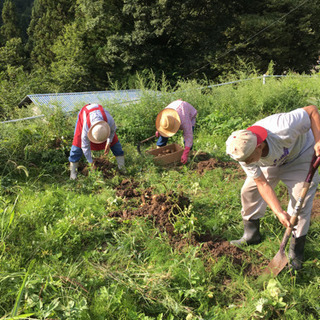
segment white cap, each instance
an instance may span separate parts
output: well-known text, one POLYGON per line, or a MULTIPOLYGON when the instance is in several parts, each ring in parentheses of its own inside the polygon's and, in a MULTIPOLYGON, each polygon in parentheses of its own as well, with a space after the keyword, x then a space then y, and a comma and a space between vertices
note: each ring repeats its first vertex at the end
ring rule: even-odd
POLYGON ((238 161, 243 161, 249 157, 254 151, 256 147, 260 145, 260 144, 267 139, 268 133, 266 129, 260 126, 252 126, 244 130, 239 130, 232 133, 229 137, 226 142, 226 153, 234 159, 238 161))
POLYGON ((226 142, 226 153, 231 156, 234 160, 239 161, 243 161, 249 157, 254 151, 257 145, 257 137, 255 134, 248 130, 239 130, 234 132, 229 136, 229 137, 226 142))

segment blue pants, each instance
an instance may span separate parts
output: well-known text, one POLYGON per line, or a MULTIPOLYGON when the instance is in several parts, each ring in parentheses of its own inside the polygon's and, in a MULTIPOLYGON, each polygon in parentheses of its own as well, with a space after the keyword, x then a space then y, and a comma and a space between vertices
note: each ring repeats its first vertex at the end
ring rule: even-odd
MULTIPOLYGON (((73 145, 72 145, 69 158, 68 157, 69 162, 79 162, 83 154, 82 149, 73 145)), ((115 157, 124 155, 124 150, 123 152, 122 147, 120 141, 119 141, 110 148, 115 157)))
MULTIPOLYGON (((157 141, 156 145, 159 147, 161 147, 167 145, 168 140, 169 138, 161 136, 160 136, 157 141)), ((194 125, 192 128, 192 129, 194 133, 194 125)), ((185 145, 185 140, 184 143, 185 145)), ((192 145, 191 148, 192 150, 192 145)))

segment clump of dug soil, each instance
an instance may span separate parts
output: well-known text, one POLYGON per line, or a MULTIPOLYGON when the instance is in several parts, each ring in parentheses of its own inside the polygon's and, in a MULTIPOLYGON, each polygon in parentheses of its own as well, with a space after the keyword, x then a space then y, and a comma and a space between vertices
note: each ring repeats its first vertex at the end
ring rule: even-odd
MULTIPOLYGON (((98 170, 101 171, 104 178, 107 179, 113 178, 116 174, 117 166, 110 162, 106 157, 107 156, 101 156, 93 159, 93 168, 98 170)), ((80 163, 78 171, 83 174, 83 175, 88 176, 89 168, 87 164, 80 163)))
MULTIPOLYGON (((152 195, 152 189, 148 189, 140 192, 138 192, 130 188, 126 190, 117 190, 117 195, 125 194, 127 198, 132 198, 132 195, 140 198, 140 207, 136 209, 132 210, 127 209, 114 211, 109 214, 112 217, 117 217, 121 219, 133 219, 136 217, 144 217, 152 221, 158 227, 161 232, 166 232, 171 240, 175 237, 173 222, 175 216, 190 204, 190 200, 181 193, 177 194, 171 190, 168 194, 152 195)), ((124 183, 129 185, 127 181, 124 183)), ((131 188, 134 184, 130 184, 131 188)))
POLYGON ((201 175, 205 173, 205 171, 213 170, 217 168, 228 168, 241 169, 239 165, 237 163, 229 162, 225 162, 218 159, 212 158, 209 154, 204 152, 201 152, 196 154, 194 158, 194 162, 191 169, 195 170, 201 175))
POLYGON ((208 265, 216 261, 222 256, 226 256, 234 263, 232 264, 242 266, 245 262, 247 266, 245 271, 247 275, 257 275, 261 267, 250 264, 250 258, 247 253, 239 248, 229 244, 226 240, 208 234, 204 235, 198 235, 194 233, 187 234, 182 234, 176 231, 174 225, 177 218, 190 204, 190 200, 182 192, 178 194, 172 191, 165 194, 153 194, 152 188, 141 190, 136 190, 139 184, 133 180, 125 179, 117 188, 116 195, 122 197, 129 201, 136 199, 138 204, 137 208, 131 209, 126 208, 111 212, 108 216, 125 220, 135 219, 137 217, 143 217, 151 221, 154 226, 158 228, 160 232, 166 232, 170 243, 173 248, 183 251, 186 246, 190 245, 195 246, 199 246, 208 265))

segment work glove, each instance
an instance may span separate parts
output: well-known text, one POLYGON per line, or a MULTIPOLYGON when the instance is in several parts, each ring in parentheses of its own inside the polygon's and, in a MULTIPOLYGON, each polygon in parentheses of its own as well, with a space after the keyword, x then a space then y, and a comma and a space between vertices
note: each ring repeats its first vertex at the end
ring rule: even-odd
POLYGON ((189 147, 185 147, 184 151, 181 157, 181 163, 185 164, 186 163, 188 159, 188 155, 190 151, 191 148, 189 147))
POLYGON ((156 130, 155 135, 158 139, 160 136, 159 132, 157 131, 156 130))

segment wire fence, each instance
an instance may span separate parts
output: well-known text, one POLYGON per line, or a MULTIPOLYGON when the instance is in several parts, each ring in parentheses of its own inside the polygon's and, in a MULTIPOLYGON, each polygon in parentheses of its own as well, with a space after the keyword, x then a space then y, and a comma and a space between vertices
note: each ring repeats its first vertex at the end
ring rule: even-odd
MULTIPOLYGON (((246 81, 250 81, 260 79, 262 79, 263 84, 267 83, 266 82, 266 79, 270 77, 275 78, 279 78, 288 76, 286 75, 268 75, 264 74, 264 75, 253 78, 250 78, 238 80, 222 83, 200 88, 201 89, 219 87, 221 86, 234 84, 239 83, 246 81)), ((37 115, 35 116, 18 119, 7 120, 5 121, 0 122, 2 124, 17 122, 21 121, 30 120, 41 118, 46 116, 43 114, 41 115, 37 115)), ((119 102, 113 104, 115 105, 128 104, 128 100, 123 102, 119 102)), ((139 99, 133 99, 135 100, 130 100, 129 102, 136 102, 141 100, 139 99)), ((299 75, 299 77, 312 77, 307 75, 303 76, 299 75)))

